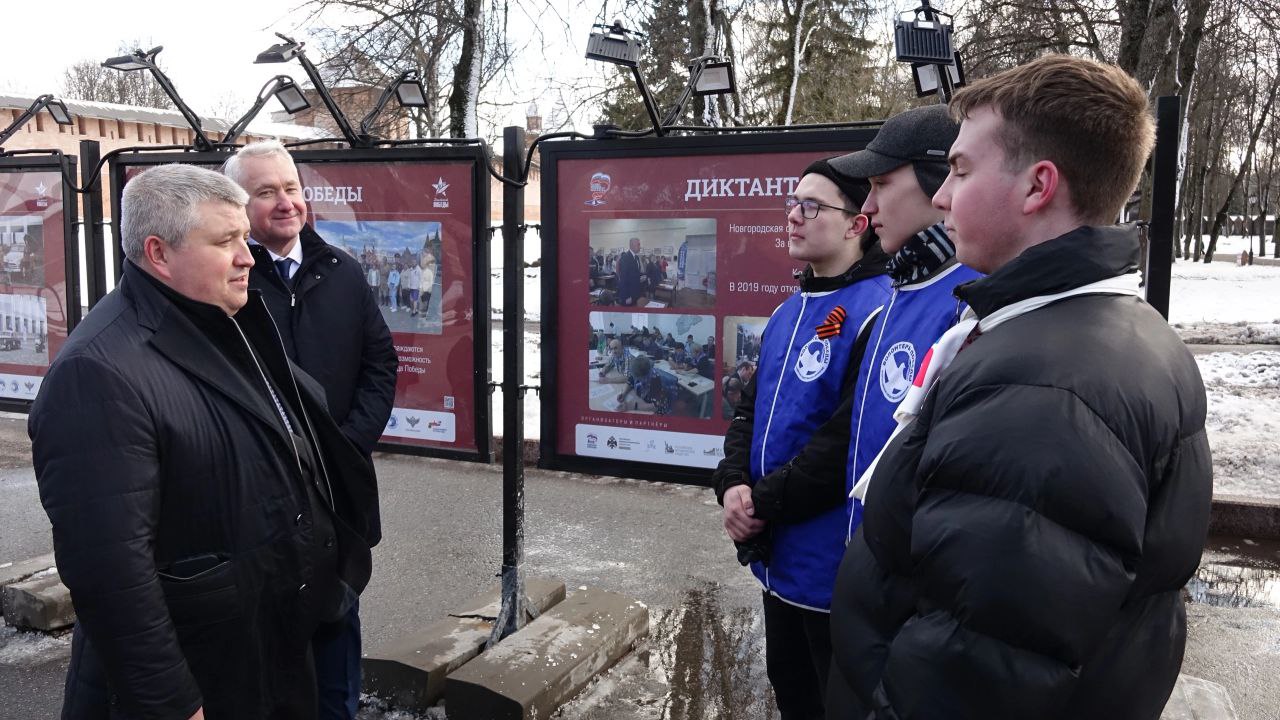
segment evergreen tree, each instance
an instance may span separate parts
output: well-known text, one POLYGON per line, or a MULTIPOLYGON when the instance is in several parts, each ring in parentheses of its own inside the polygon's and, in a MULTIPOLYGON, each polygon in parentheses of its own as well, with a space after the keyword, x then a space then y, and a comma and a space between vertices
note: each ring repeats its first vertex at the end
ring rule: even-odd
MULTIPOLYGON (((658 106, 660 118, 675 104, 688 81, 688 62, 701 53, 702 29, 691 22, 690 0, 654 0, 649 16, 642 23, 639 29, 648 36, 640 61, 640 71, 658 106)), ((651 123, 630 69, 617 65, 613 87, 602 107, 600 122, 614 124, 625 129, 642 129, 650 127, 651 123)), ((677 120, 677 124, 685 124, 691 120, 693 103, 689 103, 683 116, 677 120)))
POLYGON ((883 117, 877 68, 870 58, 876 43, 866 37, 874 10, 869 0, 783 0, 774 12, 758 21, 761 40, 751 63, 757 70, 750 89, 756 99, 746 119, 757 124, 792 124, 845 121, 883 117))

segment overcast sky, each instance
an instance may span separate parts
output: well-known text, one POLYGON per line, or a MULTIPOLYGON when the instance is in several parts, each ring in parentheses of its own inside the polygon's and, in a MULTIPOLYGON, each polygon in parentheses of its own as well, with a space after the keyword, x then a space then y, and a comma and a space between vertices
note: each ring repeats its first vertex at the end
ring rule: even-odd
MULTIPOLYGON (((313 28, 302 26, 308 15, 295 9, 302 0, 234 0, 168 5, 132 0, 105 3, 100 0, 71 0, 51 5, 37 1, 12 0, 0 12, 0 24, 5 30, 0 46, 0 92, 29 95, 60 92, 64 69, 82 59, 101 61, 115 54, 120 43, 134 40, 165 46, 157 61, 185 101, 200 115, 218 114, 228 107, 247 109, 259 89, 271 77, 283 71, 301 82, 306 78, 300 65, 253 65, 256 54, 277 41, 274 31, 304 39, 313 28), (203 11, 208 20, 192 20, 203 11)), ((481 109, 499 125, 522 124, 529 100, 540 100, 540 112, 547 116, 554 101, 545 76, 552 71, 565 75, 598 73, 581 54, 592 19, 580 11, 560 14, 571 24, 566 34, 556 12, 538 20, 546 31, 524 49, 525 61, 516 65, 514 87, 493 95, 504 107, 481 109)), ((508 23, 512 29, 535 26, 530 18, 512 17, 508 23)), ((568 8, 575 0, 554 0, 553 5, 568 8)), ((324 57, 313 51, 308 57, 317 62, 324 57)), ((273 101, 266 111, 279 109, 273 101)))

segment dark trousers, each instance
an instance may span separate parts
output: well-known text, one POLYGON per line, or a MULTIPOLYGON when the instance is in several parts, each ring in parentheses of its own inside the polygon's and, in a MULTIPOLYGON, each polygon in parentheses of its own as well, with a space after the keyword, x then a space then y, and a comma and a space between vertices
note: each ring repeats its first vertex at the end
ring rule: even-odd
POLYGON ((766 644, 766 666, 769 679, 773 688, 782 720, 822 720, 824 716, 824 701, 832 651, 831 647, 829 614, 797 607, 766 593, 763 597, 766 644))
POLYGON ((321 625, 312 639, 312 649, 318 694, 318 720, 355 720, 361 688, 361 673, 360 664, 361 652, 359 610, 358 598, 342 618, 334 622, 321 625))

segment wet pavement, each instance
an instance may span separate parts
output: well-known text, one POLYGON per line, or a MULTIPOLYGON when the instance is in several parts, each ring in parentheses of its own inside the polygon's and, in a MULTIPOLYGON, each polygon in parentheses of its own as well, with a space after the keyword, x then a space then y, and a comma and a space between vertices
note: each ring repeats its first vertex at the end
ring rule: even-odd
MULTIPOLYGON (((641 648, 598 679, 557 714, 558 720, 766 720, 777 717, 766 677, 759 586, 737 562, 720 526, 720 510, 709 489, 531 470, 527 474, 526 572, 562 579, 570 590, 589 584, 630 595, 650 606, 651 636, 641 648)), ((361 602, 366 650, 442 615, 496 583, 501 547, 501 470, 496 467, 379 454, 376 459, 383 499, 384 542, 375 549, 375 575, 361 602)), ((1213 538, 1207 546, 1202 567, 1188 587, 1188 647, 1183 672, 1226 685, 1242 720, 1280 720, 1280 544, 1213 538)), ((68 640, 0 628, 0 720, 57 717, 69 647, 68 640)), ((0 562, 39 555, 51 548, 47 523, 39 505, 21 421, 0 419, 0 562)), ((418 716, 392 710, 369 698, 359 720, 444 720, 443 711, 418 716)))

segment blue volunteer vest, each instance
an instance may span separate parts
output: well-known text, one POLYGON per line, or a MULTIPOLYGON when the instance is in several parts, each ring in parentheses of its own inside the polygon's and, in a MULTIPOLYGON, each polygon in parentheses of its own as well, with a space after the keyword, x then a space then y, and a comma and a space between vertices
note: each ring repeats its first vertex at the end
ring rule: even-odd
MULTIPOLYGON (((783 302, 774 312, 762 334, 753 427, 750 476, 752 484, 798 455, 817 429, 832 416, 840 402, 842 385, 850 369, 856 337, 869 318, 890 299, 890 280, 881 274, 829 292, 799 292, 783 302), (822 339, 816 332, 838 305, 846 314, 838 335, 822 339)), ((842 506, 799 524, 775 524, 770 564, 752 563, 752 571, 768 592, 792 604, 828 612, 836 573, 843 552, 847 510, 842 506)))
MULTIPOLYGON (((855 387, 847 482, 846 490, 850 490, 882 448, 896 427, 893 413, 911 385, 925 355, 936 340, 959 320, 965 305, 953 295, 955 286, 983 277, 980 273, 960 264, 956 263, 924 281, 894 289, 884 309, 875 320, 855 387)), ((861 519, 861 503, 850 499, 846 538, 851 538, 861 519)))

